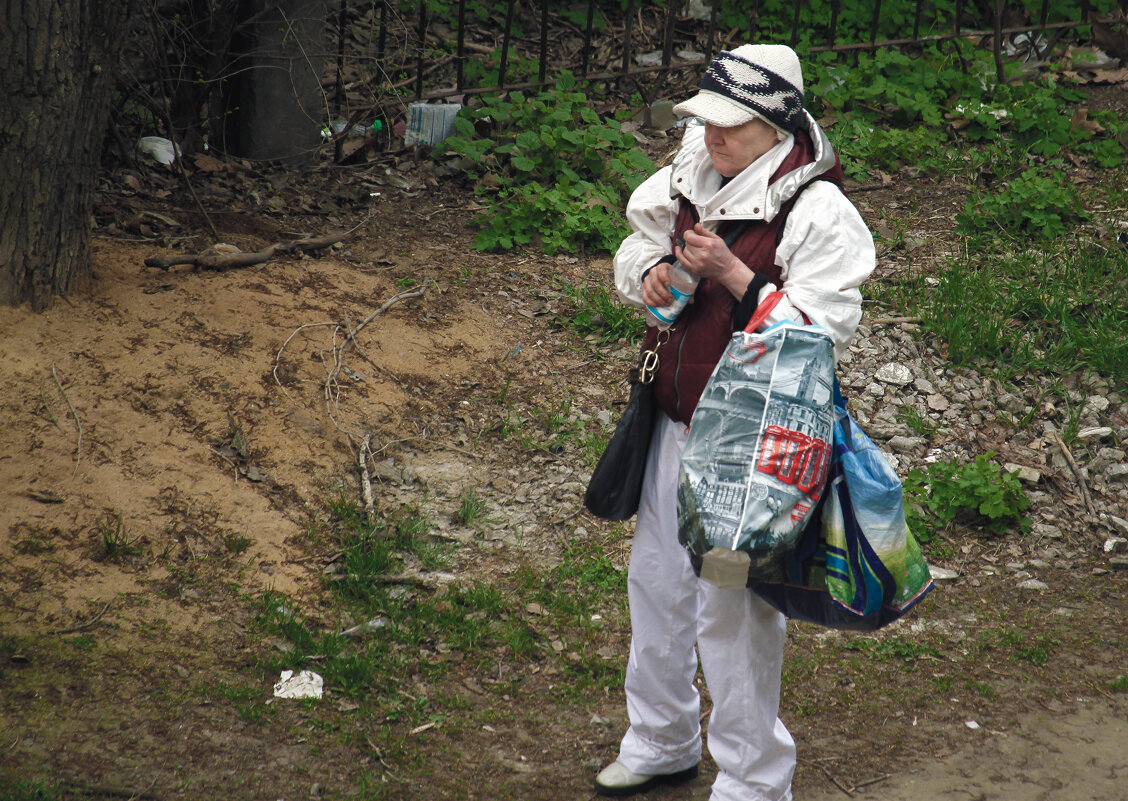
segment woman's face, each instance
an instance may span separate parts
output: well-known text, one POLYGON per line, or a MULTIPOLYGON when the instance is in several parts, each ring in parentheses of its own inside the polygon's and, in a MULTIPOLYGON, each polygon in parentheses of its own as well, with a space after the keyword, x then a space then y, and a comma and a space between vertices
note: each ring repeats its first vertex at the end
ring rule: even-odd
POLYGON ((732 127, 721 127, 706 122, 705 129, 705 143, 715 169, 726 178, 734 177, 777 144, 779 140, 776 129, 758 117, 746 123, 732 127))

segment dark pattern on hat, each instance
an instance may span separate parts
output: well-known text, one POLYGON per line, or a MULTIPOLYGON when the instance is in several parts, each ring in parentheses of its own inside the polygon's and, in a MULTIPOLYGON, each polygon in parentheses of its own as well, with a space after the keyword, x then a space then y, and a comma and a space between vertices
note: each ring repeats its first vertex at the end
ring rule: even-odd
POLYGON ((803 112, 804 95, 797 87, 772 70, 753 63, 728 51, 722 51, 711 63, 701 81, 700 88, 726 97, 752 110, 782 130, 793 133, 799 127, 806 127, 806 116, 803 112))

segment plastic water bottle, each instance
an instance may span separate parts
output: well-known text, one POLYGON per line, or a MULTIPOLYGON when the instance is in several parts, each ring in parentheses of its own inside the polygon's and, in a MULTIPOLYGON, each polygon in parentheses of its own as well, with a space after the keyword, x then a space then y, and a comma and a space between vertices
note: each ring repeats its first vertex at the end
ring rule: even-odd
POLYGON ((669 328, 674 322, 692 297, 699 283, 700 279, 687 271, 679 262, 674 262, 669 269, 670 284, 669 289, 674 299, 672 303, 664 307, 658 308, 647 306, 645 315, 647 324, 655 326, 661 330, 669 328))

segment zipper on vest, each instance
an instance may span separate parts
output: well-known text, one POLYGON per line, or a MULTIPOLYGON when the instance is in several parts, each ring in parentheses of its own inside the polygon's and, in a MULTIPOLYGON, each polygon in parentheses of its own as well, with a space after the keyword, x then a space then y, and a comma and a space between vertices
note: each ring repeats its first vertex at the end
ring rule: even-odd
POLYGON ((687 326, 683 333, 679 343, 675 368, 674 379, 675 403, 679 418, 685 425, 689 426, 689 421, 685 420, 681 405, 680 382, 680 368, 682 361, 682 352, 687 337, 692 326, 687 326))

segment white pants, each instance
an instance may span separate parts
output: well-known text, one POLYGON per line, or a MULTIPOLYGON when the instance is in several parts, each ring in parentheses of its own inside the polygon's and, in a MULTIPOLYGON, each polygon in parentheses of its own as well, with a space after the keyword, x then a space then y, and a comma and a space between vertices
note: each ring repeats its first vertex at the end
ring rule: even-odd
POLYGON ((669 774, 691 767, 701 760, 700 698, 694 683, 697 666, 695 641, 713 704, 708 730, 708 748, 719 769, 710 801, 789 801, 796 756, 794 742, 778 715, 779 697, 786 623, 784 617, 745 588, 723 589, 696 578, 687 554, 677 540, 677 480, 688 429, 660 414, 649 453, 628 574, 632 640, 625 682, 630 726, 622 741, 619 760, 630 771, 642 774, 669 774))

